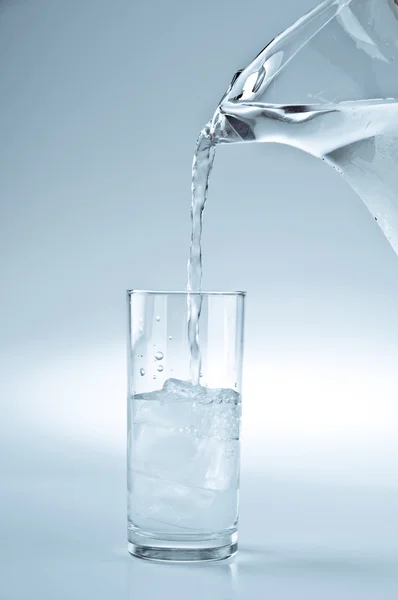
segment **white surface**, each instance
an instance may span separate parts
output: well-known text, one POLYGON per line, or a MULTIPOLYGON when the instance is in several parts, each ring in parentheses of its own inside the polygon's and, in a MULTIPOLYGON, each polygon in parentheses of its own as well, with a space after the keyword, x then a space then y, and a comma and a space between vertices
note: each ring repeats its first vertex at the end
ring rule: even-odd
POLYGON ((328 486, 317 483, 279 481, 244 468, 242 479, 240 536, 240 548, 237 558, 229 563, 185 566, 148 563, 129 556, 126 549, 125 532, 125 485, 123 460, 87 450, 53 444, 37 443, 34 455, 26 448, 25 459, 16 467, 10 460, 2 465, 2 491, 1 598, 5 600, 39 599, 76 600, 89 598, 118 600, 145 598, 245 600, 252 598, 291 599, 395 600, 398 596, 398 541, 396 520, 397 490, 356 486, 328 486))

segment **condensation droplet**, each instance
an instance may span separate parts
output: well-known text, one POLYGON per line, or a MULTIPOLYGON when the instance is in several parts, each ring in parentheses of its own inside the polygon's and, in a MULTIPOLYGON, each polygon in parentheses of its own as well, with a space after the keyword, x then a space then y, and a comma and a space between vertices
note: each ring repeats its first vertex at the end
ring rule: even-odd
POLYGON ((157 371, 160 372, 162 372, 164 368, 162 365, 158 365, 157 367, 157 371))
POLYGON ((156 316, 156 321, 159 322, 160 320, 160 316, 156 316))
POLYGON ((156 379, 156 375, 153 375, 153 379, 156 379))
POLYGON ((142 325, 139 329, 139 332, 142 333, 143 331, 143 329, 142 325))
POLYGON ((202 372, 201 374, 200 372, 200 378, 204 377, 203 376, 202 372))
POLYGON ((158 361, 162 360, 164 356, 163 352, 159 351, 155 353, 155 356, 154 354, 156 360, 158 361))
POLYGON ((146 369, 142 368, 140 370, 140 375, 143 376, 145 375, 145 370, 146 369))
POLYGON ((172 336, 171 335, 167 338, 170 340, 172 340, 172 336))

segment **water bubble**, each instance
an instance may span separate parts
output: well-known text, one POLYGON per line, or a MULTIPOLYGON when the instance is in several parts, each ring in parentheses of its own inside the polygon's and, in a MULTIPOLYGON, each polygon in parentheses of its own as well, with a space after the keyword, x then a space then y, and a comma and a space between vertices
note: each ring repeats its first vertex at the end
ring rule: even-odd
POLYGON ((160 316, 156 316, 156 321, 159 322, 160 320, 160 316))
POLYGON ((153 379, 156 379, 156 375, 153 375, 153 379))
POLYGON ((200 375, 199 375, 201 379, 203 376, 203 374, 201 372, 200 375))
POLYGON ((162 360, 164 356, 163 352, 159 351, 155 353, 155 356, 154 354, 156 360, 158 361, 162 360))
POLYGON ((140 370, 140 375, 143 376, 145 375, 145 370, 146 369, 142 368, 140 370))
POLYGON ((139 329, 139 332, 142 333, 143 331, 143 329, 142 325, 139 329))
POLYGON ((171 335, 167 338, 170 340, 172 340, 172 336, 171 335))
POLYGON ((143 356, 143 354, 140 354, 141 359, 143 356))
POLYGON ((237 383, 235 381, 234 387, 237 388, 237 383))
POLYGON ((164 368, 162 365, 158 365, 157 367, 157 371, 160 372, 162 372, 164 368))

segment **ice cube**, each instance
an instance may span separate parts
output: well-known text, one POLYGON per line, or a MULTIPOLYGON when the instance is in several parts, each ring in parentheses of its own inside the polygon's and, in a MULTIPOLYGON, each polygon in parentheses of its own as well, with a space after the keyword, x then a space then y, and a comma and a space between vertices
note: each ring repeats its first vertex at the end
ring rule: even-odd
MULTIPOLYGON (((201 412, 197 410, 194 392, 194 386, 188 382, 181 382, 177 380, 168 380, 162 390, 134 397, 133 406, 133 440, 132 461, 135 468, 151 475, 156 475, 176 482, 192 484, 192 472, 199 442, 199 432, 203 427, 202 420, 203 416, 201 412)), ((206 430, 211 429, 208 423, 206 430)))
POLYGON ((132 453, 133 468, 148 474, 183 483, 189 484, 192 480, 192 466, 198 451, 198 441, 195 436, 185 431, 183 427, 168 428, 150 423, 141 423, 134 429, 134 447, 132 453))
POLYGON ((177 396, 180 398, 193 398, 195 394, 195 386, 191 382, 179 380, 174 378, 169 378, 171 379, 166 380, 163 386, 162 390, 164 394, 177 396))
POLYGON ((167 395, 168 398, 173 398, 180 401, 183 400, 190 400, 197 401, 201 398, 206 396, 207 392, 207 388, 203 387, 199 385, 194 385, 189 381, 184 381, 172 378, 166 380, 163 387, 162 392, 167 395))
POLYGON ((231 389, 226 389, 218 388, 214 389, 208 388, 202 388, 206 390, 206 395, 200 401, 207 404, 211 403, 220 404, 233 404, 238 405, 240 402, 240 394, 235 391, 231 389))
MULTIPOLYGON (((152 392, 134 396, 132 406, 134 423, 146 423, 175 430, 193 424, 194 418, 192 414, 195 403, 194 397, 191 391, 187 391, 187 387, 181 386, 180 390, 186 390, 180 394, 176 392, 177 386, 171 386, 152 392)), ((184 384, 189 382, 180 382, 184 384)))
POLYGON ((210 509, 214 502, 216 495, 215 491, 184 485, 175 481, 170 481, 154 476, 149 476, 144 473, 134 472, 132 480, 132 491, 133 491, 131 508, 135 513, 135 525, 146 528, 149 519, 154 521, 157 529, 170 525, 181 529, 202 530, 213 526, 209 519, 213 518, 210 509))
POLYGON ((201 440, 195 459, 195 475, 196 483, 202 487, 218 491, 224 491, 237 485, 237 481, 239 470, 239 443, 235 440, 222 440, 215 438, 208 437, 201 440))

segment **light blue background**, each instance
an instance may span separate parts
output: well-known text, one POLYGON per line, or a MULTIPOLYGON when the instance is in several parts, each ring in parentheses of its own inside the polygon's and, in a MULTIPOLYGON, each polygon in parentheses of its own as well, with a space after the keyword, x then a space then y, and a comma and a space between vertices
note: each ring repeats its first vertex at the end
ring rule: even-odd
POLYGON ((184 289, 190 230, 190 170, 196 135, 210 116, 235 71, 246 64, 272 37, 317 3, 308 0, 255 0, 240 6, 237 0, 210 2, 99 0, 0 0, 0 276, 0 405, 1 599, 150 598, 216 598, 395 599, 398 593, 397 452, 398 260, 354 192, 326 165, 293 149, 276 146, 223 147, 218 151, 204 223, 204 284, 206 288, 248 290, 244 388, 243 459, 239 558, 229 565, 197 567, 158 566, 137 561, 126 554, 124 457, 125 435, 125 288, 184 289))

